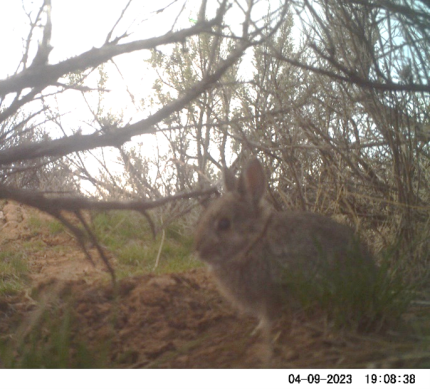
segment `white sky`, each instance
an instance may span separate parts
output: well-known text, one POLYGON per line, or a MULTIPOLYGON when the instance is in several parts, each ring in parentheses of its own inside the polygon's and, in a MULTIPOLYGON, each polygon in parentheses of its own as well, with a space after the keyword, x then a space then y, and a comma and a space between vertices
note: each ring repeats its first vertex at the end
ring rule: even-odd
MULTIPOLYGON (((52 23, 53 27, 51 43, 53 49, 49 58, 49 63, 56 63, 89 50, 93 47, 99 47, 103 45, 107 35, 117 20, 128 0, 105 1, 101 0, 52 0, 52 23)), ((149 56, 149 50, 116 57, 115 60, 126 82, 122 81, 117 71, 110 64, 106 65, 109 79, 107 88, 113 91, 105 95, 105 104, 112 110, 133 112, 130 108, 130 100, 125 90, 126 84, 137 98, 147 96, 151 91, 153 77, 148 77, 143 60, 149 56)), ((170 28, 184 1, 176 2, 164 12, 157 14, 153 12, 173 2, 170 0, 160 1, 134 0, 127 11, 123 20, 115 29, 112 39, 127 30, 134 34, 123 41, 149 38, 165 34, 170 28)), ((0 79, 4 79, 15 72, 23 53, 25 40, 29 32, 28 19, 23 10, 20 0, 0 0, 0 51, 1 55, 0 68, 0 79)), ((80 92, 66 92, 68 110, 72 110, 76 107, 82 108, 80 92)), ((24 0, 24 4, 27 10, 33 10, 34 16, 41 1, 24 0)), ((195 17, 195 9, 184 9, 183 18, 188 23, 182 27, 190 26, 191 22, 185 19, 195 17)), ((37 48, 34 44, 30 56, 31 59, 37 48)), ((40 28, 36 40, 40 39, 40 28)))
MULTIPOLYGON (((49 63, 56 63, 89 50, 93 47, 100 47, 105 42, 107 35, 118 19, 128 0, 105 1, 101 0, 52 0, 52 32, 51 45, 53 49, 49 58, 49 63)), ((137 113, 126 90, 126 85, 136 98, 136 102, 150 94, 154 77, 144 70, 145 64, 143 59, 149 55, 149 51, 141 51, 114 58, 123 75, 124 81, 111 64, 106 64, 105 69, 108 73, 108 82, 107 87, 111 92, 105 93, 103 102, 106 110, 116 116, 122 113, 126 121, 134 122, 144 117, 143 112, 137 113)), ((20 0, 0 0, 0 79, 4 79, 15 73, 23 54, 26 40, 29 32, 29 20, 24 11, 20 0)), ((148 38, 164 34, 171 28, 173 16, 178 13, 177 7, 173 7, 157 15, 151 12, 172 2, 170 1, 158 1, 134 0, 112 35, 112 39, 128 30, 135 33, 124 41, 148 38)), ((50 104, 53 109, 57 108, 63 115, 61 121, 69 136, 79 128, 88 133, 94 130, 85 123, 91 123, 92 117, 79 91, 68 91, 57 96, 55 101, 51 99, 50 104)), ((24 0, 25 11, 33 11, 33 21, 42 1, 32 1, 24 0)), ((145 136, 145 154, 153 155, 156 140, 154 136, 145 136)), ((30 56, 30 62, 37 48, 37 42, 41 36, 41 29, 37 29, 30 56)), ((97 92, 86 93, 87 100, 95 107, 98 99, 97 92)), ((97 175, 98 165, 87 159, 87 167, 92 173, 97 175)), ((56 127, 49 125, 51 137, 63 137, 56 127)), ((113 174, 121 173, 121 167, 113 163, 110 167, 113 174)), ((109 159, 115 158, 115 154, 111 154, 107 151, 109 159)), ((91 187, 84 184, 84 188, 92 192, 91 187)), ((94 83, 99 73, 94 72, 94 83)))
MULTIPOLYGON (((53 30, 51 44, 54 48, 50 57, 51 64, 95 47, 100 47, 104 42, 108 33, 115 23, 128 0, 117 0, 113 1, 99 0, 52 0, 52 16, 53 30)), ((141 39, 148 38, 165 33, 169 30, 179 10, 183 4, 183 0, 175 2, 164 12, 157 14, 153 12, 172 2, 172 0, 159 0, 155 2, 146 0, 133 0, 122 21, 117 27, 113 36, 119 35, 127 29, 135 34, 130 39, 141 39)), ((20 58, 23 45, 22 38, 26 38, 28 31, 28 19, 25 14, 20 0, 0 0, 0 47, 3 53, 9 53, 6 57, 2 55, 0 71, 3 75, 5 69, 15 70, 11 63, 16 63, 20 58)), ((24 0, 25 10, 36 12, 43 0, 24 0)), ((184 11, 182 19, 195 15, 197 9, 192 9, 191 5, 197 1, 187 0, 189 4, 184 11)), ((184 22, 178 25, 184 27, 184 22)))
MULTIPOLYGON (((94 47, 101 47, 109 33, 129 0, 52 0, 52 32, 51 45, 53 49, 49 58, 49 63, 53 64, 82 53, 94 47)), ((117 116, 123 113, 125 122, 135 122, 147 116, 140 106, 140 111, 134 107, 126 89, 126 85, 137 101, 151 96, 154 73, 144 61, 151 53, 147 50, 120 56, 113 59, 124 77, 124 81, 112 64, 106 64, 105 69, 109 75, 107 87, 111 92, 105 94, 103 102, 106 110, 117 116)), ((144 39, 162 35, 170 30, 185 1, 161 0, 154 1, 146 0, 133 0, 123 19, 115 29, 112 39, 128 31, 133 34, 120 42, 144 39), (155 11, 174 3, 164 11, 157 14, 155 11)), ((0 79, 4 79, 15 73, 22 57, 29 30, 29 21, 20 0, 0 0, 0 79)), ((57 96, 56 102, 49 102, 53 108, 57 107, 64 115, 61 120, 69 135, 81 127, 85 134, 94 130, 86 125, 92 120, 92 116, 85 104, 80 92, 68 91, 57 96)), ((189 27, 194 23, 189 19, 196 19, 201 0, 188 0, 180 18, 175 25, 175 29, 189 27)), ((22 0, 26 11, 32 11, 33 21, 43 0, 22 0)), ((35 30, 34 43, 30 52, 30 63, 37 49, 37 42, 41 37, 42 28, 35 30)), ((146 136, 144 141, 149 153, 154 152, 154 136, 146 136)), ((208 17, 213 17, 218 1, 212 0, 209 3, 208 17)), ((242 15, 232 14, 227 22, 232 25, 242 20, 242 15)), ((86 94, 87 100, 95 106, 98 97, 96 92, 86 94)), ((95 72, 92 86, 96 87, 97 72, 95 72)), ((63 135, 54 131, 50 135, 56 137, 63 135)), ((268 4, 263 1, 265 12, 268 4)))
MULTIPOLYGON (((107 1, 103 0, 52 0, 52 23, 53 27, 51 43, 53 49, 49 58, 49 63, 54 63, 82 53, 94 47, 102 47, 108 33, 115 23, 128 1, 124 0, 107 1)), ((181 17, 175 25, 175 29, 192 26, 191 18, 196 20, 201 0, 159 0, 155 1, 147 0, 133 0, 122 21, 116 28, 112 37, 120 35, 127 30, 133 34, 121 42, 139 39, 143 39, 161 35, 169 31, 184 3, 187 3, 181 17), (165 11, 158 14, 154 12, 172 3, 165 11)), ((21 0, 0 0, 0 79, 4 79, 15 72, 23 53, 25 40, 29 30, 28 19, 23 10, 21 0)), ((153 80, 144 69, 143 59, 149 57, 149 51, 142 51, 138 53, 116 57, 115 61, 119 66, 129 88, 139 96, 147 95, 151 90, 153 80)), ((121 108, 125 101, 129 103, 128 98, 118 94, 120 89, 124 89, 124 84, 113 69, 107 69, 110 80, 109 86, 114 92, 115 98, 111 103, 112 107, 121 108)), ((24 6, 27 11, 33 10, 33 18, 44 0, 23 0, 24 6)), ((211 0, 209 4, 209 18, 214 16, 213 12, 218 2, 211 0)), ((240 21, 242 16, 236 14, 230 16, 232 23, 240 21)), ((36 34, 35 44, 40 39, 41 28, 36 34)), ((31 59, 37 48, 34 43, 30 56, 31 59)), ((262 4, 268 5, 263 0, 262 4)))

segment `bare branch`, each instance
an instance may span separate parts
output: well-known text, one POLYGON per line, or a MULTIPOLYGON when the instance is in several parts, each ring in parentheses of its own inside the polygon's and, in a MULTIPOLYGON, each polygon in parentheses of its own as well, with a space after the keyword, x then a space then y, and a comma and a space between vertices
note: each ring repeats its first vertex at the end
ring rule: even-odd
POLYGON ((87 150, 99 147, 112 146, 117 147, 130 140, 133 136, 151 133, 156 131, 153 126, 173 113, 180 110, 199 95, 218 81, 221 77, 243 54, 248 47, 253 44, 250 42, 242 42, 236 50, 234 50, 226 60, 222 61, 218 68, 211 74, 206 75, 202 80, 189 89, 186 94, 169 104, 165 106, 148 118, 127 126, 103 134, 77 135, 50 141, 17 146, 0 152, 0 164, 8 164, 18 160, 26 160, 36 158, 43 156, 62 156, 72 152, 87 150))
POLYGON ((43 6, 46 11, 47 19, 44 28, 43 36, 42 41, 39 45, 38 51, 37 52, 30 67, 34 67, 39 66, 46 65, 48 62, 49 53, 52 51, 52 47, 50 43, 52 31, 51 12, 51 0, 45 0, 43 6))
POLYGON ((16 201, 39 209, 55 216, 61 210, 74 212, 85 209, 104 210, 133 210, 141 212, 156 208, 171 202, 184 199, 196 198, 213 194, 217 192, 217 188, 213 188, 170 196, 154 201, 101 201, 93 200, 81 197, 71 197, 53 198, 41 193, 12 188, 0 183, 0 199, 11 199, 16 201))
MULTIPOLYGON (((128 2, 122 11, 121 14, 108 34, 105 41, 105 44, 107 44, 111 43, 110 40, 114 30, 123 17, 125 13, 130 5, 132 1, 133 0, 129 0, 128 2)), ((116 38, 114 41, 114 42, 118 42, 120 38, 116 38)), ((121 36, 124 37, 124 36, 125 35, 121 36)))
POLYGON ((218 10, 216 17, 210 21, 198 23, 187 29, 175 32, 171 32, 159 37, 136 41, 119 45, 106 44, 99 48, 94 48, 78 56, 66 60, 54 65, 47 65, 31 66, 20 73, 0 81, 0 96, 4 96, 13 92, 18 92, 25 88, 31 88, 36 87, 44 89, 48 86, 56 84, 59 78, 71 72, 82 71, 86 69, 96 67, 119 55, 140 50, 147 50, 156 48, 157 46, 180 42, 184 41, 188 37, 210 31, 212 27, 221 23, 225 10, 226 1, 224 1, 218 10))
POLYGON ((34 99, 36 95, 40 93, 42 89, 40 88, 33 88, 28 94, 24 96, 20 99, 15 99, 13 103, 10 106, 0 113, 0 123, 4 122, 7 119, 16 113, 21 107, 34 99))

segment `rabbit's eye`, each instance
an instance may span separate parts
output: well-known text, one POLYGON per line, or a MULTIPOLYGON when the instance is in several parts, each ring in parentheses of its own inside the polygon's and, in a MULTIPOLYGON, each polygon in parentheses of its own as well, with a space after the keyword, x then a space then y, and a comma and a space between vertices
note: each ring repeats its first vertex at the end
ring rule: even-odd
POLYGON ((229 229, 231 224, 230 219, 225 217, 224 217, 220 219, 219 218, 217 225, 217 229, 220 231, 225 231, 229 229))

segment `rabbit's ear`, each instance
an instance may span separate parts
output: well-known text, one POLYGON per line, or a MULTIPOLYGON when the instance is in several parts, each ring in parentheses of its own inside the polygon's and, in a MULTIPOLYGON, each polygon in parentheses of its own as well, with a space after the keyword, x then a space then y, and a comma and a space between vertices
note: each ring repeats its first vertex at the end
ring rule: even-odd
POLYGON ((236 178, 232 170, 228 169, 229 168, 224 168, 224 181, 225 187, 229 192, 236 190, 236 178))
POLYGON ((258 204, 262 197, 265 191, 266 182, 263 168, 258 159, 254 158, 249 161, 246 167, 242 172, 239 181, 238 186, 238 190, 241 195, 250 198, 254 204, 258 204))

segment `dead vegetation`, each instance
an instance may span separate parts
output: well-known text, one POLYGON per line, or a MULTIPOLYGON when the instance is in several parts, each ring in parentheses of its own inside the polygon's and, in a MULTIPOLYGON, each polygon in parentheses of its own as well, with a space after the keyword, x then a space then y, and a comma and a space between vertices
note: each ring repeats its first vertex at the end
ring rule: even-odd
MULTIPOLYGON (((222 170, 227 167, 238 171, 252 154, 262 161, 268 181, 269 201, 276 210, 295 209, 319 212, 353 226, 379 257, 389 262, 389 271, 404 278, 414 289, 414 299, 421 304, 409 306, 401 325, 371 336, 334 330, 322 317, 295 318, 292 325, 280 326, 273 367, 429 367, 429 335, 430 221, 429 38, 430 12, 425 2, 402 1, 290 1, 262 16, 260 1, 219 1, 217 9, 209 9, 207 0, 185 4, 162 35, 133 40, 145 29, 145 15, 131 10, 137 2, 124 2, 124 8, 101 46, 53 63, 51 0, 40 0, 24 10, 28 24, 21 58, 16 58, 16 68, 0 77, 0 324, 2 331, 1 363, 3 367, 260 367, 264 348, 259 337, 251 335, 254 322, 235 313, 223 302, 202 269, 192 270, 197 264, 187 256, 191 243, 189 239, 199 204, 217 193, 222 170), (149 51, 138 77, 144 78, 151 68, 158 75, 148 96, 134 92, 116 58, 149 51), (117 112, 104 104, 110 72, 121 75, 129 96, 123 105, 137 110, 125 119, 118 100, 117 112), (81 97, 91 115, 68 123, 70 107, 58 103, 63 95, 81 97), (151 159, 143 146, 151 133, 166 142, 151 159), (94 224, 87 212, 134 211, 131 215, 116 214, 94 224), (185 215, 187 235, 168 228, 185 215), (132 32, 125 25, 138 14, 142 17, 132 32), (110 161, 118 161, 121 172, 112 172, 110 161), (238 13, 237 25, 229 25, 233 11, 238 13), (191 9, 195 19, 184 18, 184 9, 191 9), (159 232, 156 243, 149 243, 151 235, 159 232), (117 288, 112 289, 106 269, 117 288), (94 107, 87 102, 94 96, 94 107), (156 218, 149 212, 158 209, 156 218)), ((158 18, 180 2, 167 2, 166 7, 155 10, 150 17, 158 18)))
MULTIPOLYGON (((52 220, 33 210, 10 203, 2 208, 7 220, 17 223, 9 231, 8 237, 0 242, 1 250, 23 250, 29 242, 30 269, 27 274, 25 287, 15 293, 2 294, 0 305, 0 327, 1 333, 0 362, 2 367, 23 367, 164 368, 256 368, 267 367, 267 345, 259 335, 253 333, 257 323, 254 319, 238 314, 219 294, 204 268, 175 273, 137 275, 120 279, 114 288, 101 262, 95 268, 90 265, 73 238, 64 230, 53 236, 49 231, 52 220), (23 215, 17 222, 16 213, 23 215), (32 242, 44 242, 32 247, 32 242)), ((404 315, 401 323, 378 333, 367 334, 335 329, 318 313, 312 317, 300 315, 285 318, 273 329, 276 339, 271 367, 295 368, 421 368, 430 366, 430 346, 429 307, 411 307, 404 315)))

